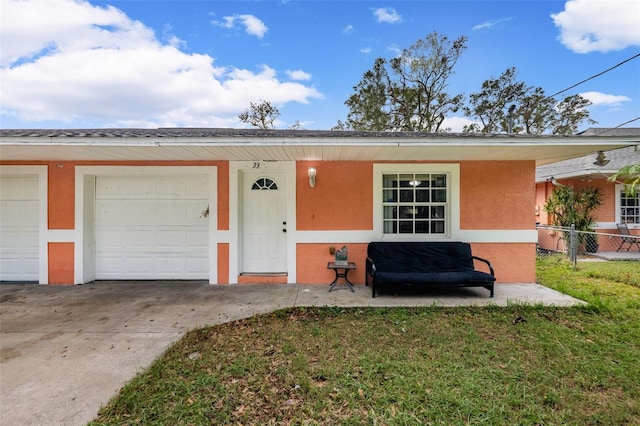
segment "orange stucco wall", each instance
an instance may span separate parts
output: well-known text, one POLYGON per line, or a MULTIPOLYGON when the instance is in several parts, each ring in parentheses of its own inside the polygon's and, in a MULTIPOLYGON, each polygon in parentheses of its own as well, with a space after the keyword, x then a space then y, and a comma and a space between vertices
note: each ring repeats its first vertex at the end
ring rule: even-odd
POLYGON ((603 179, 593 180, 590 182, 586 180, 584 181, 577 179, 568 182, 570 186, 572 186, 577 190, 581 190, 587 188, 598 188, 602 192, 603 198, 603 203, 594 213, 595 220, 599 222, 615 222, 615 184, 611 183, 603 179))
POLYGON ((73 229, 75 225, 75 167, 73 163, 69 162, 58 162, 48 164, 48 229, 73 229))
POLYGON ((229 243, 219 243, 217 246, 217 267, 218 275, 217 280, 218 284, 229 284, 229 243))
POLYGON ((544 207, 547 199, 553 190, 552 188, 552 184, 547 182, 536 184, 535 206, 536 212, 536 222, 539 222, 541 224, 549 224, 549 216, 544 207))
MULTIPOLYGON (((296 164, 297 229, 305 231, 373 230, 373 162, 321 162, 305 161, 296 164), (315 167, 317 171, 316 187, 309 188, 307 172, 308 167, 315 167)), ((487 230, 499 229, 506 230, 533 229, 536 219, 534 206, 537 202, 534 182, 534 163, 529 161, 478 162, 460 163, 460 223, 462 229, 487 230)), ((218 230, 229 230, 229 163, 224 161, 156 162, 84 162, 43 162, 34 164, 48 164, 49 218, 49 229, 73 229, 75 225, 75 166, 102 166, 106 165, 131 166, 218 166, 218 230)), ((348 274, 353 283, 364 283, 365 271, 366 243, 338 242, 328 243, 298 243, 297 248, 297 281, 301 283, 327 283, 333 280, 334 274, 325 264, 333 259, 328 247, 339 248, 346 244, 349 249, 349 259, 356 262, 358 269, 348 274)), ((535 244, 476 244, 473 253, 487 258, 494 264, 499 282, 535 282, 535 244)), ((49 245, 49 282, 54 283, 73 283, 74 269, 73 243, 51 241, 49 245)), ((229 277, 230 252, 228 243, 220 243, 218 247, 218 283, 241 282, 246 278, 229 277)), ((287 278, 278 278, 277 282, 283 282, 287 278)))
POLYGON ((365 281, 365 264, 367 244, 363 244, 341 243, 340 242, 333 244, 320 243, 308 244, 297 244, 297 280, 299 283, 312 284, 327 284, 333 281, 335 277, 334 271, 326 268, 328 262, 334 261, 335 257, 329 251, 330 247, 334 247, 339 250, 345 244, 348 248, 348 260, 356 263, 357 269, 349 272, 348 275, 350 281, 355 284, 363 284, 365 281))
MULTIPOLYGON (((358 269, 349 272, 350 281, 362 285, 365 281, 365 264, 367 244, 335 243, 337 244, 318 243, 320 244, 297 244, 297 259, 298 283, 317 284, 329 283, 334 279, 335 275, 333 271, 326 268, 327 262, 333 261, 334 257, 329 252, 330 247, 340 248, 346 244, 349 251, 349 260, 355 262, 358 269)), ((472 243, 473 254, 489 260, 495 271, 497 282, 510 283, 517 283, 535 282, 535 244, 526 243, 518 244, 480 243, 472 243)), ((476 266, 479 270, 488 271, 484 263, 479 262, 476 266)))
MULTIPOLYGON (((536 245, 529 243, 512 243, 508 244, 488 243, 472 243, 472 252, 476 256, 489 260, 493 266, 497 282, 508 283, 526 283, 535 282, 535 267, 536 245)), ((478 270, 486 271, 486 264, 479 262, 475 265, 478 270)))
POLYGON ((296 167, 297 225, 298 230, 371 230, 373 226, 372 217, 373 193, 372 195, 373 179, 372 175, 373 165, 369 162, 298 162, 296 167), (315 167, 317 172, 316 183, 314 189, 309 186, 308 167, 315 167))
POLYGON ((534 229, 536 220, 534 206, 535 188, 535 163, 531 161, 499 161, 493 162, 462 162, 460 166, 460 229, 534 229))
POLYGON ((62 243, 48 243, 48 250, 49 276, 48 275, 49 284, 74 284, 74 243, 68 242, 62 243))
MULTIPOLYGON (((579 190, 591 187, 599 188, 603 196, 603 204, 595 211, 594 215, 597 222, 614 222, 616 213, 615 196, 615 184, 609 182, 605 179, 584 180, 580 179, 569 179, 565 180, 559 180, 559 183, 573 188, 579 190)), ((553 192, 554 186, 550 183, 545 182, 536 184, 536 204, 540 206, 541 213, 538 221, 543 224, 550 224, 550 219, 544 209, 544 204, 553 192)), ((610 230, 609 232, 618 232, 610 230)))

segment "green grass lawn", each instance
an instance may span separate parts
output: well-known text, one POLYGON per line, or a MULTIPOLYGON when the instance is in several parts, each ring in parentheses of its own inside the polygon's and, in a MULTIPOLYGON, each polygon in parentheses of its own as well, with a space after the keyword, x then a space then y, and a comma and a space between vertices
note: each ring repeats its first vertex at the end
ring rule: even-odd
POLYGON ((328 308, 289 309, 244 320, 193 331, 167 351, 149 370, 137 376, 103 409, 93 424, 196 424, 280 424, 463 425, 467 424, 528 425, 640 425, 640 268, 637 262, 581 263, 577 271, 559 257, 539 258, 537 281, 590 302, 588 306, 568 308, 513 305, 508 307, 356 309, 328 308))

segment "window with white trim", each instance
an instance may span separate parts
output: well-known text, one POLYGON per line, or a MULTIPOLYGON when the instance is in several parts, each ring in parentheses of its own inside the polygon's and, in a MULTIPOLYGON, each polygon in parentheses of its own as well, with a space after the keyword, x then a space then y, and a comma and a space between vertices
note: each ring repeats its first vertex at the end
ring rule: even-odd
POLYGON ((621 223, 632 224, 640 224, 640 198, 638 194, 631 195, 627 194, 624 189, 619 189, 619 195, 618 199, 619 201, 618 210, 619 208, 620 221, 621 223))
POLYGON ((434 173, 386 173, 382 174, 383 233, 387 235, 391 234, 416 235, 428 235, 441 236, 446 235, 449 228, 450 188, 450 180, 447 173, 438 172, 434 173))

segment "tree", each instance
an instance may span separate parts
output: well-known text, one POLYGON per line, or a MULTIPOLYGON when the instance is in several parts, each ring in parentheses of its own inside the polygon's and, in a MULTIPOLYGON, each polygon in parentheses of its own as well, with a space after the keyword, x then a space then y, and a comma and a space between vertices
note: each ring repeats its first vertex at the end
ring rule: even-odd
POLYGON ((599 188, 594 187, 586 188, 577 191, 570 187, 566 186, 556 187, 544 206, 545 210, 551 214, 552 224, 558 226, 569 227, 573 224, 578 231, 593 231, 593 227, 595 220, 593 213, 597 208, 601 206, 603 199, 602 193, 599 188))
POLYGON ((462 36, 452 41, 447 37, 434 32, 402 51, 401 55, 392 59, 377 58, 372 68, 364 73, 361 81, 354 88, 354 92, 344 103, 350 108, 345 123, 340 121, 334 129, 348 130, 437 132, 443 130, 441 126, 447 113, 457 111, 462 107, 463 95, 450 96, 447 92, 448 81, 461 54, 466 48, 467 37, 462 36))
MULTIPOLYGON (((470 95, 469 101, 469 105, 464 107, 463 110, 466 116, 474 117, 478 122, 464 127, 464 132, 496 133, 502 130, 507 131, 509 114, 505 114, 505 110, 515 103, 517 99, 522 99, 528 89, 524 82, 516 82, 517 70, 513 67, 506 70, 500 77, 487 80, 483 82, 481 91, 470 95)), ((511 113, 515 113, 512 108, 511 113)))
POLYGON ((274 122, 280 115, 279 110, 268 101, 261 100, 258 103, 250 102, 250 108, 239 114, 238 118, 243 122, 262 129, 274 128, 274 122))
POLYGON ((487 80, 482 84, 481 91, 470 95, 468 105, 463 108, 465 115, 476 120, 476 123, 464 127, 464 132, 497 133, 503 132, 512 133, 521 133, 537 135, 542 134, 572 134, 576 133, 580 124, 585 121, 591 124, 595 123, 589 116, 587 108, 592 103, 578 94, 569 96, 559 101, 552 97, 547 96, 541 87, 528 86, 523 82, 517 80, 517 68, 512 67, 503 72, 500 77, 487 80))
POLYGON ((617 172, 609 178, 609 182, 614 182, 621 181, 625 186, 625 190, 628 196, 634 196, 640 192, 640 164, 632 164, 623 167, 617 172))

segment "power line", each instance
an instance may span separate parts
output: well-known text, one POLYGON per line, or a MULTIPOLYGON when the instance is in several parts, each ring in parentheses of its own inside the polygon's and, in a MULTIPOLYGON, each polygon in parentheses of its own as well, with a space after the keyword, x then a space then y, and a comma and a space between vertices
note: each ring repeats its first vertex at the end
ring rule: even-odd
POLYGON ((609 128, 602 131, 594 135, 594 136, 598 136, 602 134, 606 133, 611 130, 619 128, 627 124, 631 123, 635 121, 640 120, 640 116, 635 118, 618 125, 612 128, 609 128))
POLYGON ((550 95, 550 97, 554 97, 573 88, 586 82, 590 80, 600 76, 636 58, 640 57, 640 53, 639 53, 601 72, 579 82, 565 89, 550 95))

